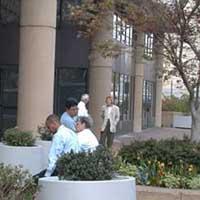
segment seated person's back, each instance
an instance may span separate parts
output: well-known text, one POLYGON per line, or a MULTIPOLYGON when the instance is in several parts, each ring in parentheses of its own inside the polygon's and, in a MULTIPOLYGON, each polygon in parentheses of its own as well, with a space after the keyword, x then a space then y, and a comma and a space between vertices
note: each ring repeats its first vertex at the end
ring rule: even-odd
POLYGON ((46 123, 46 124, 49 130, 54 134, 53 138, 52 143, 49 154, 49 162, 48 167, 46 171, 45 176, 51 176, 54 171, 56 167, 56 163, 59 157, 63 155, 64 153, 68 153, 72 151, 74 152, 78 152, 79 150, 78 138, 76 134, 71 130, 60 124, 59 119, 58 117, 54 115, 51 115, 47 118, 46 123))
POLYGON ((95 135, 94 135, 90 129, 91 127, 91 122, 90 118, 86 117, 79 117, 77 121, 76 126, 78 136, 78 140, 80 148, 80 151, 86 151, 84 152, 90 151, 94 151, 99 144, 97 139, 95 135))

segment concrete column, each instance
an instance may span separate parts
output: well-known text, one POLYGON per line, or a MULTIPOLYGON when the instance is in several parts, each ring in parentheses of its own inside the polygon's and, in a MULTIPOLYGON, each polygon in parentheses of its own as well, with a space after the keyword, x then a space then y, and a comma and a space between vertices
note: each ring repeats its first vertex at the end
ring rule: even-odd
POLYGON ((18 101, 17 124, 20 129, 25 130, 35 131, 38 125, 44 122, 46 117, 53 112, 54 86, 54 72, 55 50, 56 19, 57 0, 21 0, 20 34, 19 69, 19 80, 18 101))
MULTIPOLYGON (((155 56, 155 60, 156 74, 156 88, 155 111, 155 126, 157 127, 161 127, 162 122, 162 77, 163 61, 163 57, 162 55, 157 53, 155 56)), ((157 48, 157 52, 159 52, 159 53, 163 51, 162 46, 158 46, 157 48)))
POLYGON ((101 125, 102 121, 100 114, 101 114, 101 108, 104 103, 105 105, 105 97, 111 94, 112 82, 112 68, 113 60, 110 56, 105 58, 96 50, 95 46, 96 44, 106 40, 111 40, 112 38, 112 26, 111 28, 112 20, 112 14, 110 14, 105 20, 104 24, 101 30, 95 36, 92 42, 92 50, 90 56, 89 78, 89 94, 90 96, 89 111, 91 115, 94 120, 94 128, 96 132, 99 132, 100 130, 101 125))
POLYGON ((144 64, 143 60, 144 50, 144 35, 143 33, 139 33, 137 34, 136 49, 135 55, 136 57, 135 71, 134 92, 134 114, 133 119, 134 117, 133 126, 133 131, 136 132, 141 132, 142 128, 142 114, 143 96, 143 90, 144 72, 144 64))

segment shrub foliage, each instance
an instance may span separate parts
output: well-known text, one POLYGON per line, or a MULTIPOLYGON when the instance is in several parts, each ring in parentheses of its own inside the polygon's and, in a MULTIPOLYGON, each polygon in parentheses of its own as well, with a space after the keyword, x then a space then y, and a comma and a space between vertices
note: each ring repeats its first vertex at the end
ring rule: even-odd
POLYGON ((122 162, 119 166, 117 172, 124 175, 130 175, 130 172, 133 171, 133 175, 136 177, 137 183, 143 185, 158 186, 172 188, 181 188, 200 189, 200 180, 199 176, 200 172, 200 144, 198 143, 192 142, 186 138, 183 140, 179 140, 175 139, 156 141, 157 140, 139 141, 134 141, 131 145, 123 147, 119 153, 122 162))
POLYGON ((20 167, 16 167, 6 166, 2 164, 0 164, 0 199, 3 200, 30 200, 34 199, 34 196, 37 191, 37 186, 34 182, 33 178, 31 176, 27 171, 23 171, 20 167))
POLYGON ((85 152, 78 153, 76 154, 72 152, 68 154, 63 155, 58 161, 57 166, 58 171, 58 175, 61 180, 110 180, 112 177, 114 168, 113 165, 113 159, 111 153, 101 147, 99 147, 96 151, 87 153, 85 152))
POLYGON ((34 146, 35 140, 31 132, 20 131, 18 128, 10 128, 12 129, 7 129, 4 133, 3 138, 3 142, 8 145, 13 146, 34 146))
POLYGON ((170 111, 179 112, 190 113, 190 112, 189 95, 185 94, 184 94, 179 98, 175 96, 168 97, 164 97, 164 99, 162 101, 162 110, 165 111, 170 111))
POLYGON ((175 139, 156 141, 157 140, 140 141, 136 141, 132 143, 132 144, 128 146, 124 146, 121 150, 119 154, 126 162, 138 165, 139 164, 141 160, 145 162, 158 160, 166 165, 164 166, 177 166, 177 170, 180 170, 179 166, 186 165, 188 166, 192 165, 196 167, 197 172, 200 172, 200 145, 199 143, 191 142, 186 138, 183 140, 179 140, 175 139))
POLYGON ((46 126, 44 125, 40 125, 42 126, 38 126, 38 132, 40 135, 41 140, 47 141, 51 141, 53 137, 53 134, 51 133, 50 132, 46 126))

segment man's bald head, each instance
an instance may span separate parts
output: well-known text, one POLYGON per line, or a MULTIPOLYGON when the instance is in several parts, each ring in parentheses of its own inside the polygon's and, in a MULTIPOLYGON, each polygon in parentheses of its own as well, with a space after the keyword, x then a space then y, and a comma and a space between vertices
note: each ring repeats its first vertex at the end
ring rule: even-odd
POLYGON ((52 114, 48 116, 46 120, 46 124, 45 122, 47 128, 51 131, 49 132, 56 133, 58 128, 59 128, 61 124, 60 125, 60 121, 57 115, 53 114, 52 114))

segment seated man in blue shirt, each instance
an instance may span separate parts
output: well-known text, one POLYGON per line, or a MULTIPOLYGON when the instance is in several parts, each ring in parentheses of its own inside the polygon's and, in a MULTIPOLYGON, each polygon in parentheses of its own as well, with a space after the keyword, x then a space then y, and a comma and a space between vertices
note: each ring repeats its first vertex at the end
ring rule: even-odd
POLYGON ((71 130, 60 124, 59 119, 56 115, 51 115, 47 117, 46 121, 46 125, 49 130, 54 134, 53 138, 52 143, 49 154, 49 162, 48 167, 46 171, 44 176, 46 176, 47 177, 52 175, 56 167, 56 163, 59 157, 66 153, 68 153, 72 151, 74 152, 78 152, 79 150, 79 145, 78 141, 77 134, 75 133, 71 130))
POLYGON ((76 129, 76 119, 78 112, 78 106, 77 108, 78 103, 76 99, 72 98, 68 98, 65 105, 66 110, 62 115, 60 120, 61 124, 70 129, 74 131, 75 133, 76 129))

